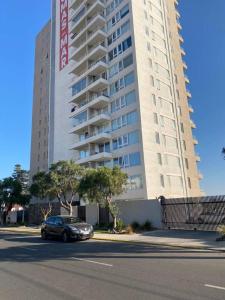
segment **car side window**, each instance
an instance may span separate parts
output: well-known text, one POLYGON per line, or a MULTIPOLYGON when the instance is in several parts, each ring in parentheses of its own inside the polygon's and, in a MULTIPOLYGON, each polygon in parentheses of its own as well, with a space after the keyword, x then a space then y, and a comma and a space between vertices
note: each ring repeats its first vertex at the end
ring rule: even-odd
POLYGON ((57 217, 56 219, 55 217, 55 223, 54 221, 55 225, 63 225, 63 222, 61 218, 57 217))
POLYGON ((53 217, 51 217, 47 219, 46 223, 49 225, 54 225, 55 223, 55 218, 53 217))

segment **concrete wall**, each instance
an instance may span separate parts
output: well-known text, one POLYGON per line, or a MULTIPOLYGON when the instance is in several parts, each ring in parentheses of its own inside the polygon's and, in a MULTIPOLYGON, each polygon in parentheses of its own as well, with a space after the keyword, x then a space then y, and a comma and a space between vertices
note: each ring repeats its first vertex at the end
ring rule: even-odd
POLYGON ((141 224, 148 220, 151 222, 154 227, 160 228, 162 227, 161 220, 161 208, 160 204, 158 200, 139 200, 137 201, 118 201, 117 203, 119 207, 120 211, 120 217, 127 225, 130 224, 135 221, 141 224))
MULTIPOLYGON (((135 201, 117 201, 117 203, 119 207, 120 212, 119 217, 124 221, 126 225, 128 225, 135 221, 141 224, 148 220, 151 222, 154 227, 161 228, 162 226, 161 219, 161 208, 160 204, 158 200, 139 200, 135 201)), ((96 205, 87 205, 86 208, 86 222, 91 223, 89 224, 95 225, 98 221, 98 209, 96 205)))
POLYGON ((97 205, 91 204, 89 204, 86 208, 86 222, 90 223, 92 225, 96 225, 94 224, 98 223, 98 214, 99 214, 97 205))

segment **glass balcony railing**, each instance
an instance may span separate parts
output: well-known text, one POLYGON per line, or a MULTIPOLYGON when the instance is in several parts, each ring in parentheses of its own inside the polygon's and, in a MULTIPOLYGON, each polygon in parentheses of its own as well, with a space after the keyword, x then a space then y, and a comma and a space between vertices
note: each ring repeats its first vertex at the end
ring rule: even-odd
MULTIPOLYGON (((78 23, 82 18, 84 15, 88 13, 95 4, 96 2, 91 3, 93 4, 89 4, 81 8, 81 9, 77 15, 76 13, 76 15, 72 20, 72 27, 78 23)), ((104 4, 104 1, 102 0, 100 0, 98 1, 104 4)))
POLYGON ((78 119, 74 119, 73 123, 73 127, 75 127, 82 124, 87 122, 88 121, 93 119, 98 116, 103 115, 111 116, 110 115, 110 114, 108 110, 108 107, 107 109, 103 109, 99 111, 92 114, 90 114, 89 118, 85 117, 87 118, 78 119))

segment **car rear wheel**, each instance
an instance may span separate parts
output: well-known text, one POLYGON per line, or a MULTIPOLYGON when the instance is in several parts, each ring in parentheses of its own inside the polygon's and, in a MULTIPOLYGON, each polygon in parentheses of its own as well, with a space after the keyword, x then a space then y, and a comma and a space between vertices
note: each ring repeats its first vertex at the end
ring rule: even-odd
POLYGON ((62 238, 63 242, 65 243, 69 242, 69 234, 65 231, 64 233, 63 231, 62 238))
POLYGON ((42 229, 41 233, 41 237, 43 240, 47 240, 47 235, 44 229, 43 231, 42 229))

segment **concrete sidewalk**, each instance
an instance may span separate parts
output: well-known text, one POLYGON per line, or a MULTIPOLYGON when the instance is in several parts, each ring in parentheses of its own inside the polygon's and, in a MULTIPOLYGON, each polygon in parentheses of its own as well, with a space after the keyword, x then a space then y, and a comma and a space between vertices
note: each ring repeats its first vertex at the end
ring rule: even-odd
MULTIPOLYGON (((144 244, 165 246, 198 249, 212 250, 219 251, 225 251, 225 241, 220 242, 216 242, 216 239, 219 235, 215 232, 197 231, 175 230, 157 230, 153 231, 130 235, 126 234, 94 233, 94 239, 99 240, 104 240, 122 242, 126 242, 138 244, 144 244)), ((36 227, 0 227, 0 232, 24 233, 27 234, 40 235, 40 228, 36 227)))

